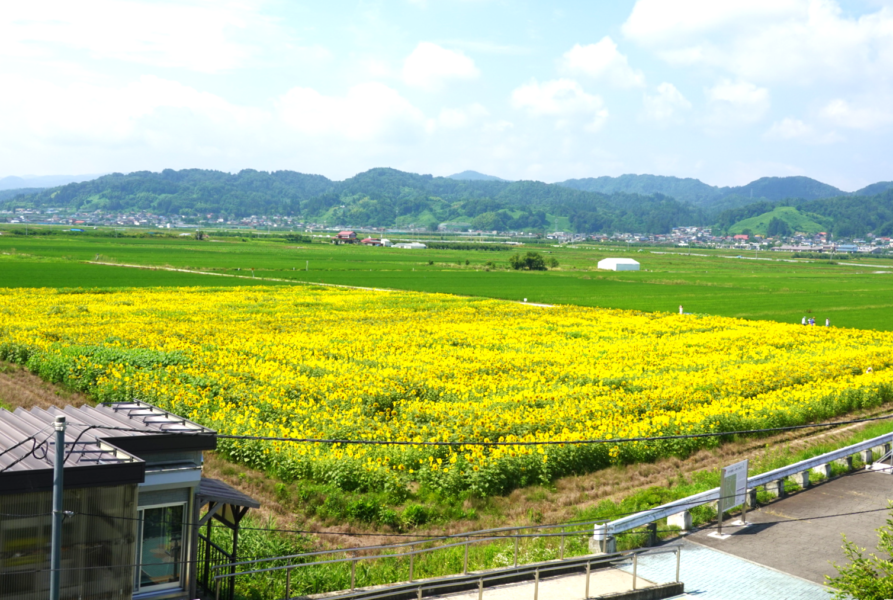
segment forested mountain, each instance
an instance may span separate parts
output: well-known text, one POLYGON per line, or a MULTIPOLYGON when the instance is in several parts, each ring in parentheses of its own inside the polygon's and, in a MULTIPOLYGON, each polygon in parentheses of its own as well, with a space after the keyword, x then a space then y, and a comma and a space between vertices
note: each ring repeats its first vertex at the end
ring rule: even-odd
POLYGON ((807 177, 764 177, 743 186, 731 187, 718 187, 709 185, 696 179, 649 175, 628 175, 616 177, 604 177, 568 180, 558 184, 576 189, 605 193, 625 192, 649 195, 660 194, 701 207, 715 209, 719 207, 729 209, 752 203, 757 200, 779 200, 792 198, 808 200, 845 195, 842 191, 834 187, 807 177))
POLYGON ((504 179, 497 177, 480 173, 472 170, 467 170, 460 173, 453 174, 448 176, 449 179, 464 180, 498 181, 505 181, 504 179))
POLYGON ((848 195, 810 200, 783 200, 774 202, 762 201, 722 212, 716 219, 715 229, 724 232, 737 232, 758 217, 767 223, 773 216, 786 222, 793 232, 804 229, 798 219, 806 219, 827 228, 835 238, 847 238, 860 237, 870 233, 881 236, 893 236, 893 188, 889 188, 882 193, 869 196, 848 195), (779 207, 791 207, 797 211, 779 212, 779 207))
POLYGON ((701 206, 709 205, 714 200, 720 196, 717 188, 692 178, 680 178, 668 176, 626 174, 616 177, 604 176, 595 178, 573 179, 558 183, 560 185, 586 191, 608 194, 620 192, 647 195, 660 194, 701 206))
POLYGON ((0 178, 0 190, 16 190, 20 192, 27 188, 45 188, 59 186, 75 182, 81 182, 96 178, 100 175, 77 175, 73 176, 65 175, 52 175, 48 176, 37 176, 27 177, 9 176, 0 178))
POLYGON ((89 182, 66 185, 0 203, 3 207, 62 208, 84 212, 99 210, 117 212, 142 211, 165 215, 202 216, 210 214, 227 219, 258 215, 296 215, 310 222, 358 226, 420 226, 433 228, 442 223, 489 230, 568 228, 578 231, 607 231, 668 232, 672 226, 706 223, 706 216, 695 207, 662 195, 646 196, 622 193, 598 194, 535 181, 469 180, 414 174, 383 168, 373 169, 337 183, 322 176, 283 171, 269 173, 249 170, 233 174, 198 169, 108 175, 89 182))
POLYGON ((893 189, 893 181, 889 182, 880 182, 872 184, 854 192, 853 195, 868 196, 879 194, 889 189, 893 189))
POLYGON ((380 167, 339 182, 320 176, 287 171, 268 172, 245 170, 235 174, 199 169, 107 175, 90 181, 41 190, 17 190, 0 194, 0 208, 53 208, 84 212, 144 212, 185 217, 239 219, 252 215, 278 215, 298 217, 308 222, 332 225, 388 227, 407 226, 434 228, 444 223, 455 229, 508 230, 566 230, 580 232, 615 232, 665 233, 675 226, 714 225, 718 231, 729 232, 739 222, 763 215, 786 222, 794 231, 806 221, 826 225, 837 237, 859 236, 869 232, 893 234, 893 184, 880 183, 850 195, 808 178, 764 178, 737 188, 714 188, 696 180, 640 175, 574 181, 574 185, 476 178, 462 179, 408 173, 380 167), (658 191, 659 187, 693 199, 687 202, 658 191), (577 189, 597 186, 610 191, 600 192, 577 189), (775 211, 779 207, 793 207, 797 211, 775 211), (713 189, 719 195, 708 198, 707 191, 713 189), (867 194, 875 188, 884 193, 867 194), (824 197, 836 190, 837 196, 824 197))
POLYGON ((45 188, 20 188, 16 189, 0 190, 0 203, 6 200, 12 199, 18 196, 35 194, 43 190, 45 188))
POLYGON ((322 176, 284 171, 269 173, 245 169, 236 175, 215 171, 193 169, 177 171, 167 169, 160 173, 143 171, 126 174, 111 174, 90 181, 46 189, 35 194, 12 202, 37 208, 58 207, 87 212, 96 210, 115 211, 147 211, 159 214, 181 214, 192 215, 210 212, 231 215, 258 214, 295 214, 302 200, 322 194, 331 189, 333 182, 322 176))
POLYGON ((835 187, 807 177, 797 176, 789 177, 763 177, 744 186, 720 188, 723 196, 736 196, 772 200, 795 199, 811 200, 846 195, 843 191, 835 187))

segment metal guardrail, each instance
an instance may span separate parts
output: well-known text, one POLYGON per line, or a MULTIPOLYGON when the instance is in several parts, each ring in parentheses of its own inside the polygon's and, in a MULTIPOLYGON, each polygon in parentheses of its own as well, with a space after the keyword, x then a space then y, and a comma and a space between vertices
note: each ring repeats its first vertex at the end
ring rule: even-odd
POLYGON ((483 597, 483 589, 501 580, 511 578, 528 578, 533 574, 534 586, 533 600, 538 600, 538 589, 541 576, 557 571, 565 571, 585 567, 586 576, 584 598, 589 598, 590 580, 593 565, 600 566, 611 566, 628 562, 632 562, 631 589, 636 591, 638 583, 637 569, 639 556, 672 553, 676 555, 675 583, 680 582, 681 552, 682 546, 676 545, 659 549, 645 549, 630 551, 595 557, 591 556, 580 557, 554 562, 536 563, 515 568, 506 568, 468 575, 453 576, 433 579, 415 583, 406 583, 388 586, 387 590, 363 590, 335 596, 329 596, 326 600, 375 600, 393 597, 402 593, 414 592, 421 599, 424 592, 447 588, 453 590, 459 587, 466 587, 477 582, 479 600, 483 597))
MULTIPOLYGON (((435 537, 387 545, 367 546, 328 550, 220 564, 212 567, 213 570, 228 569, 235 567, 255 566, 260 567, 244 571, 238 571, 235 575, 244 575, 284 569, 281 565, 263 568, 260 564, 285 561, 303 565, 329 564, 379 558, 412 556, 418 554, 462 545, 466 546, 464 562, 466 572, 468 555, 467 545, 484 541, 515 539, 514 556, 514 565, 518 566, 518 539, 532 537, 561 537, 560 558, 564 557, 564 537, 578 535, 591 536, 591 530, 586 528, 592 525, 606 523, 606 519, 564 524, 509 526, 435 537), (434 547, 390 554, 369 554, 378 551, 389 551, 451 540, 464 540, 458 543, 434 546, 434 547), (330 555, 343 555, 347 553, 354 554, 351 558, 337 559, 304 563, 299 561, 305 560, 309 557, 320 557, 330 555), (560 533, 542 533, 503 535, 492 535, 506 532, 537 531, 545 529, 560 529, 560 533)), ((412 563, 410 577, 412 577, 412 563)))
MULTIPOLYGON (((893 433, 887 433, 877 437, 767 472, 753 476, 748 478, 747 487, 752 489, 840 460, 844 460, 863 451, 893 443, 893 433)), ((668 503, 646 511, 618 519, 604 524, 606 534, 609 536, 631 530, 701 505, 717 501, 720 496, 720 488, 716 488, 668 503)))
MULTIPOLYGON (((480 600, 484 588, 501 579, 515 578, 526 579, 533 575, 534 583, 534 600, 538 600, 538 588, 541 575, 557 571, 571 571, 585 566, 585 597, 589 598, 590 578, 593 565, 615 565, 631 561, 632 567, 631 589, 636 591, 638 582, 637 569, 639 555, 676 554, 675 583, 680 581, 681 545, 668 546, 657 549, 646 548, 603 555, 591 555, 530 564, 519 567, 517 563, 517 538, 522 537, 545 537, 541 534, 527 534, 520 536, 502 536, 476 539, 474 542, 501 540, 513 537, 516 541, 515 567, 507 567, 469 574, 467 570, 468 544, 473 542, 463 542, 391 555, 378 555, 283 565, 233 573, 226 573, 215 576, 216 590, 219 595, 221 583, 236 577, 278 571, 286 571, 285 600, 291 599, 291 572, 296 569, 347 562, 351 562, 351 590, 343 594, 328 596, 328 600, 373 600, 398 596, 402 594, 415 593, 421 599, 424 592, 445 588, 468 588, 470 583, 477 583, 480 600), (386 589, 355 590, 355 565, 360 560, 410 556, 411 561, 414 555, 465 545, 464 569, 462 575, 450 575, 419 581, 413 581, 412 561, 410 565, 410 581, 388 585, 386 589)), ((584 532, 573 532, 578 535, 584 532)), ((545 534, 553 536, 561 534, 545 534)))

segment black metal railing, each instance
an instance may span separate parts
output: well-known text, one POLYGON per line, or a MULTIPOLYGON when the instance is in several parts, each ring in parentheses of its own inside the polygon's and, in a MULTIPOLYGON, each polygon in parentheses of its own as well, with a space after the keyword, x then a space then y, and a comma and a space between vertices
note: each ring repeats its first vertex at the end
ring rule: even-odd
MULTIPOLYGON (((235 562, 235 557, 213 542, 207 537, 199 532, 198 541, 197 582, 209 594, 216 593, 216 583, 214 582, 215 568, 220 565, 226 565, 235 562)), ((220 586, 220 600, 233 600, 234 592, 235 578, 231 577, 220 586)))

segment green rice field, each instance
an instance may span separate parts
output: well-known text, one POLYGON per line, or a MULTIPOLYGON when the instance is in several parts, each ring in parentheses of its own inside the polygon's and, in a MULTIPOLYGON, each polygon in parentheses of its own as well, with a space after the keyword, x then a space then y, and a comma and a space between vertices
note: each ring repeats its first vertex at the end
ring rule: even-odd
POLYGON ((331 245, 326 243, 296 244, 274 239, 213 238, 209 240, 62 235, 27 236, 0 234, 0 287, 98 288, 144 286, 216 286, 297 283, 323 283, 450 293, 552 304, 557 303, 656 311, 677 311, 680 304, 689 312, 799 323, 803 316, 814 317, 819 325, 829 317, 833 326, 893 330, 893 260, 875 257, 839 262, 790 259, 790 255, 764 252, 739 257, 734 250, 697 250, 690 254, 674 248, 578 247, 527 246, 496 251, 464 250, 412 250, 331 245), (508 258, 517 251, 535 250, 559 261, 559 267, 545 272, 518 272, 508 269, 508 258), (597 261, 608 256, 630 256, 642 263, 640 272, 615 273, 597 270, 597 261), (181 269, 231 276, 229 277, 91 264, 95 262, 181 269))

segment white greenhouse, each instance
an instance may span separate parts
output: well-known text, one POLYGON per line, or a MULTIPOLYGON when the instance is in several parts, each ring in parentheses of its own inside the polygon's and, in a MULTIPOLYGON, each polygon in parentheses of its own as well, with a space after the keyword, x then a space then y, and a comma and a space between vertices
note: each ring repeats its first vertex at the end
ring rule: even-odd
POLYGON ((640 270, 640 264, 636 260, 625 258, 607 258, 598 262, 598 268, 603 270, 622 271, 636 271, 640 270))

